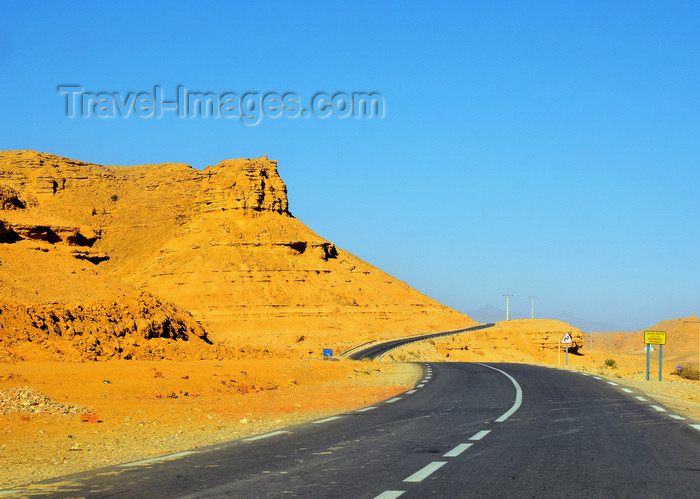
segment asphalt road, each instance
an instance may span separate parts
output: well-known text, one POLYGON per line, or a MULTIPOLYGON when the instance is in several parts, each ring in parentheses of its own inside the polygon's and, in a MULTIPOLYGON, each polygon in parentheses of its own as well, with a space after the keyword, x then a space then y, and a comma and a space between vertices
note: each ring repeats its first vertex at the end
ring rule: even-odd
POLYGON ((375 344, 358 349, 344 355, 351 359, 357 360, 361 360, 366 358, 372 360, 379 358, 384 354, 397 347, 418 341, 445 336, 451 336, 457 334, 489 328, 494 326, 493 322, 467 328, 429 334, 384 342, 375 344))
POLYGON ((700 425, 674 415, 635 392, 602 379, 562 370, 515 364, 434 363, 426 366, 426 377, 414 390, 366 409, 264 435, 158 461, 144 462, 61 478, 59 489, 43 484, 56 497, 105 496, 138 497, 399 497, 527 497, 674 498, 696 497, 700 486, 700 425))

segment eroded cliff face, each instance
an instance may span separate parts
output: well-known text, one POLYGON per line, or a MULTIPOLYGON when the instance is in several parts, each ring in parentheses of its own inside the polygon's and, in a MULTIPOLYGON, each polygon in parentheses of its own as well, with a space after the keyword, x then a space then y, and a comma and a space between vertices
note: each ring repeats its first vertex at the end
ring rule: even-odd
POLYGON ((197 204, 197 209, 202 212, 233 210, 240 210, 249 215, 266 212, 289 215, 287 193, 286 186, 280 177, 277 170, 277 162, 262 158, 246 160, 240 159, 223 161, 216 165, 207 167, 202 173, 202 178, 200 182, 200 194, 197 204))
POLYGON ((200 356, 216 357, 204 330, 190 314, 148 293, 134 293, 116 298, 93 301, 89 304, 57 305, 26 304, 0 297, 0 362, 10 362, 24 360, 70 360, 77 361, 106 360, 111 358, 140 360, 200 356))
MULTIPOLYGON (((188 311, 210 331, 212 339, 265 343, 268 336, 284 334, 298 338, 299 333, 333 329, 351 345, 354 335, 343 330, 352 322, 354 330, 381 331, 394 336, 406 334, 409 323, 418 331, 432 328, 462 326, 473 323, 469 318, 438 303, 378 269, 336 247, 293 217, 289 210, 286 187, 278 173, 276 162, 264 158, 228 160, 200 171, 183 164, 162 164, 131 166, 104 166, 31 151, 0 151, 0 184, 7 187, 6 205, 32 207, 3 212, 0 238, 21 238, 21 243, 80 248, 88 265, 78 273, 83 279, 84 301, 90 293, 103 299, 107 293, 92 285, 97 275, 115 289, 148 291, 188 311)), ((15 279, 13 292, 32 302, 66 303, 64 296, 80 296, 65 283, 66 293, 40 292, 42 299, 29 300, 30 289, 25 289, 15 279)))

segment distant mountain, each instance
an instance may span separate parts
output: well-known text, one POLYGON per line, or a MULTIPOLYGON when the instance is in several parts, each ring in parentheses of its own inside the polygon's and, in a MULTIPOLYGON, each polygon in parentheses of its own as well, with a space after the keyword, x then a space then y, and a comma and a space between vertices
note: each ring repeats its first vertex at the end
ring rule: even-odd
POLYGON ((474 320, 481 323, 493 323, 504 320, 506 316, 506 311, 492 305, 485 305, 480 308, 466 312, 464 312, 474 320))
POLYGON ((596 348, 616 352, 630 352, 634 351, 641 352, 644 347, 643 334, 645 330, 666 332, 666 344, 663 352, 692 352, 692 362, 697 362, 698 335, 698 323, 700 319, 696 316, 692 315, 688 317, 666 320, 660 322, 653 326, 647 327, 638 331, 628 332, 610 332, 603 334, 597 334, 595 340, 596 348))
POLYGON ((634 329, 617 324, 592 321, 575 316, 571 314, 564 313, 555 317, 555 319, 565 322, 586 332, 594 332, 627 331, 633 330, 634 329))
MULTIPOLYGON (((481 323, 493 323, 506 320, 506 310, 489 304, 480 308, 465 312, 470 317, 474 320, 481 323)), ((529 318, 529 315, 525 315, 517 311, 513 311, 512 306, 508 317, 512 320, 517 319, 529 318)))
MULTIPOLYGON (((567 323, 585 332, 630 331, 635 329, 616 324, 592 321, 567 313, 563 313, 551 318, 567 323)), ((481 323, 495 323, 506 319, 506 310, 489 304, 476 309, 464 312, 474 320, 481 323)), ((523 314, 522 311, 514 310, 511 306, 510 315, 510 319, 530 319, 529 314, 523 314)))

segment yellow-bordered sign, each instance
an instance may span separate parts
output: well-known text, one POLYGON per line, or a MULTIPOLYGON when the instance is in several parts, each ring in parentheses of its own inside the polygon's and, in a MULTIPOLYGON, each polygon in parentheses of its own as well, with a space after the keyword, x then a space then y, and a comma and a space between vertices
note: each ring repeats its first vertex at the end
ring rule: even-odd
POLYGON ((662 345, 666 344, 666 331, 644 331, 644 340, 645 344, 651 344, 662 345))

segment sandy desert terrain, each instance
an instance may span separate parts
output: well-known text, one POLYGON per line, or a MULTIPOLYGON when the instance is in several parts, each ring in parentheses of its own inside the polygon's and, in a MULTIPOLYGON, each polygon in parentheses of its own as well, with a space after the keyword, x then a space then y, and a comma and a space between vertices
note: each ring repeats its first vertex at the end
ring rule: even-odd
MULTIPOLYGON (((263 158, 225 161, 200 171, 183 164, 103 166, 31 151, 0 151, 0 444, 0 488, 5 488, 56 476, 214 444, 369 405, 411 388, 422 373, 415 361, 520 362, 554 365, 565 363, 559 340, 568 332, 573 340, 568 358, 570 368, 590 370, 637 384, 662 402, 699 419, 700 383, 665 374, 664 383, 641 383, 644 357, 632 335, 596 335, 591 351, 587 335, 565 323, 551 320, 500 322, 492 329, 417 343, 394 351, 382 363, 322 359, 323 349, 332 348, 335 355, 363 343, 474 326, 474 320, 439 303, 322 238, 292 216, 276 162, 263 158), (614 357, 617 369, 605 368, 605 359, 614 357)), ((692 362, 697 333, 680 319, 662 325, 671 335, 666 354, 668 371, 678 362, 692 362)))

